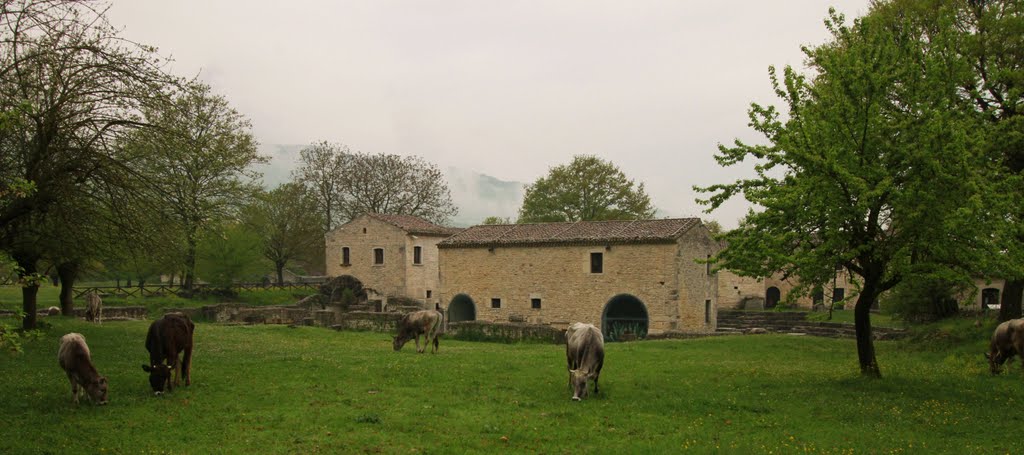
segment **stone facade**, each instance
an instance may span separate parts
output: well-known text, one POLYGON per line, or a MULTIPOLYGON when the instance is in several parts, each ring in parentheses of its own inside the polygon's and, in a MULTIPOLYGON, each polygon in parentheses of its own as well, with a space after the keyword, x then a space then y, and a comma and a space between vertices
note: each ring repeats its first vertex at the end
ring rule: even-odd
MULTIPOLYGON (((795 278, 783 278, 782 274, 776 274, 766 278, 753 278, 740 276, 728 270, 720 270, 719 274, 718 289, 718 302, 722 309, 762 309, 773 307, 772 303, 785 302, 794 287, 798 284, 795 278)), ((828 284, 824 287, 821 299, 818 303, 827 304, 831 302, 833 298, 843 301, 851 308, 856 299, 858 288, 849 274, 845 272, 837 272, 834 282, 828 284)), ((794 304, 797 308, 810 310, 814 307, 815 299, 810 295, 797 296, 794 304)))
POLYGON ((331 276, 350 275, 358 279, 375 294, 372 298, 386 298, 390 296, 399 296, 415 299, 428 308, 439 302, 438 252, 437 243, 459 230, 435 225, 418 217, 368 214, 355 219, 329 232, 326 237, 327 274, 331 276), (348 252, 347 264, 344 255, 345 248, 348 252))
POLYGON ((443 287, 440 303, 452 312, 452 303, 468 296, 475 308, 475 319, 492 322, 522 322, 547 325, 562 329, 577 321, 590 323, 607 330, 602 324, 614 316, 613 304, 635 307, 638 300, 646 314, 646 333, 658 334, 670 331, 713 332, 716 324, 715 306, 716 276, 708 274, 708 266, 697 262, 717 253, 717 245, 698 219, 680 220, 649 220, 642 226, 619 222, 542 223, 530 225, 476 226, 439 244, 440 276, 443 287), (599 256, 601 264, 599 273, 592 270, 593 255, 599 256))

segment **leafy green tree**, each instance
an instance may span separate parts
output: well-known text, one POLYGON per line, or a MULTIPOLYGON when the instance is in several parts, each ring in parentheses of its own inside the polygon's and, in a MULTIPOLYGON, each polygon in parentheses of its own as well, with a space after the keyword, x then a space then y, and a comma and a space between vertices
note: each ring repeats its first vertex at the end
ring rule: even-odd
POLYGON ((556 166, 546 175, 525 188, 524 200, 519 212, 518 222, 541 222, 652 219, 655 211, 642 183, 638 184, 628 178, 613 164, 594 156, 578 155, 567 165, 556 166))
POLYGON ((265 268, 260 237, 241 224, 230 223, 219 226, 212 226, 204 232, 198 251, 197 264, 197 274, 216 288, 228 291, 235 282, 252 279, 260 275, 265 268))
POLYGON ((256 141, 251 132, 251 123, 231 106, 224 97, 212 93, 208 85, 194 84, 175 96, 172 104, 144 110, 147 121, 159 127, 135 131, 124 145, 132 155, 132 162, 138 172, 145 175, 153 188, 152 197, 164 211, 165 223, 173 224, 180 234, 180 241, 172 243, 184 248, 179 254, 183 259, 184 278, 182 283, 184 288, 191 289, 194 281, 199 240, 210 223, 235 218, 239 210, 259 189, 258 181, 260 174, 252 169, 252 165, 266 162, 267 158, 258 154, 256 141))
POLYGON ((786 105, 786 116, 773 107, 754 104, 750 112, 751 126, 766 137, 767 145, 751 145, 736 141, 733 147, 720 146, 716 159, 725 167, 748 159, 756 162, 756 177, 697 190, 713 193, 705 202, 713 209, 738 193, 764 209, 747 215, 738 228, 725 234, 728 245, 718 256, 719 266, 747 276, 763 277, 779 272, 800 278, 799 293, 826 285, 838 265, 857 277, 861 284, 854 310, 859 365, 864 376, 881 377, 872 338, 870 310, 881 294, 911 276, 926 276, 937 271, 965 277, 972 266, 997 258, 1003 247, 993 242, 992 226, 999 222, 1002 200, 993 193, 991 160, 978 146, 978 117, 964 110, 955 81, 964 67, 931 53, 915 37, 910 18, 868 14, 848 25, 833 10, 826 22, 833 39, 822 46, 804 49, 813 76, 809 79, 788 67, 780 81, 773 67, 769 73, 776 92, 786 105))
POLYGON ((348 155, 341 200, 342 212, 347 221, 367 213, 373 213, 418 216, 442 225, 459 211, 453 202, 443 174, 437 166, 415 156, 402 156, 390 154, 373 154, 357 153, 348 155))
POLYGON ((510 217, 488 216, 480 224, 487 225, 514 224, 510 217))
POLYGON ((263 257, 274 264, 278 284, 283 284, 283 271, 290 261, 302 261, 319 265, 323 260, 324 239, 322 229, 322 219, 315 200, 301 184, 289 183, 261 195, 242 211, 242 219, 246 226, 259 237, 263 257))
POLYGON ((127 130, 143 125, 134 114, 144 105, 161 98, 165 87, 176 84, 177 80, 163 71, 164 62, 152 48, 124 40, 104 16, 105 7, 101 2, 65 0, 16 1, 0 0, 0 111, 8 115, 9 125, 0 132, 0 227, 0 247, 18 262, 23 285, 24 329, 35 327, 37 285, 40 272, 39 262, 54 252, 47 249, 55 245, 43 234, 49 222, 44 217, 62 204, 80 204, 80 200, 94 197, 99 192, 122 187, 134 176, 123 167, 118 149, 112 146, 127 130))
POLYGON ((293 181, 303 185, 316 203, 323 219, 323 234, 327 233, 340 223, 342 214, 343 189, 346 173, 351 156, 348 147, 343 144, 335 144, 325 141, 321 141, 304 148, 300 152, 299 166, 293 173, 293 181))

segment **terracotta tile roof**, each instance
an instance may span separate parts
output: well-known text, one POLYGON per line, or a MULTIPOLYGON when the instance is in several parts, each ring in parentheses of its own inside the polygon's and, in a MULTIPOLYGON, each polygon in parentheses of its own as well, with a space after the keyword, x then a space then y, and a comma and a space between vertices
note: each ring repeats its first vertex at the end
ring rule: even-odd
POLYGON ((411 234, 419 235, 442 236, 449 236, 458 233, 464 229, 441 226, 419 217, 410 215, 367 214, 367 216, 392 225, 397 227, 411 234))
POLYGON ((468 228, 440 242, 438 246, 442 248, 493 246, 552 245, 564 244, 647 243, 657 243, 674 241, 691 228, 702 223, 697 217, 678 219, 644 220, 630 221, 593 221, 515 224, 509 225, 479 225, 468 228))

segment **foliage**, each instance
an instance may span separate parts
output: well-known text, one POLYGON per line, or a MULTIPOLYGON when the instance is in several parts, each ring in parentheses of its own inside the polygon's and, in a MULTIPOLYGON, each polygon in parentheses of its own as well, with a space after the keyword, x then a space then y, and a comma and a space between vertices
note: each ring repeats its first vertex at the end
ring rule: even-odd
POLYGON ((944 276, 943 271, 939 270, 936 275, 913 275, 904 280, 881 298, 881 306, 897 318, 909 323, 932 322, 957 315, 959 311, 959 303, 956 297, 970 293, 974 286, 970 281, 963 281, 963 277, 957 276, 944 276))
POLYGON ((197 324, 193 384, 155 398, 140 368, 148 321, 93 323, 57 319, 54 328, 24 345, 25 356, 0 356, 0 409, 5 417, 4 435, 32 435, 0 438, 0 453, 149 453, 344 453, 357 452, 407 453, 462 452, 562 452, 572 440, 576 451, 588 453, 670 453, 688 450, 700 453, 1020 453, 1024 445, 1011 435, 1020 427, 1004 404, 1024 401, 1018 361, 1008 368, 1011 374, 991 377, 982 354, 986 341, 978 338, 933 349, 923 343, 879 342, 879 351, 893 362, 888 382, 858 380, 855 366, 836 361, 852 344, 847 340, 770 335, 607 344, 600 393, 573 404, 568 392, 564 345, 477 343, 442 338, 438 355, 392 352, 388 333, 340 332, 318 328, 197 324), (71 404, 68 382, 54 362, 58 336, 73 331, 84 334, 99 372, 111 381, 111 403, 104 407, 71 404))
POLYGON ((246 226, 259 237, 263 257, 274 264, 277 274, 277 283, 283 283, 283 270, 289 262, 298 261, 306 264, 321 265, 323 261, 323 233, 321 229, 321 221, 315 201, 302 185, 291 183, 281 185, 268 193, 260 193, 251 204, 243 208, 241 217, 246 226))
POLYGON ((510 217, 488 216, 480 223, 483 225, 493 225, 512 224, 514 223, 510 217))
POLYGON ((644 189, 644 184, 628 179, 618 167, 595 156, 578 155, 567 165, 561 165, 550 169, 548 175, 539 179, 526 187, 523 204, 520 209, 518 222, 540 222, 651 219, 656 211, 644 189))
POLYGON ((228 224, 204 236, 200 244, 197 271, 198 275, 214 286, 221 289, 229 289, 233 283, 240 281, 254 282, 259 275, 265 270, 260 239, 258 235, 250 231, 241 225, 233 224, 228 224))
POLYGON ((773 86, 788 108, 785 116, 773 107, 754 104, 750 112, 751 125, 768 139, 768 145, 749 145, 738 141, 731 147, 721 145, 716 160, 725 167, 749 159, 756 161, 756 177, 697 190, 713 193, 705 202, 713 209, 729 198, 739 194, 765 210, 748 214, 737 229, 724 235, 728 245, 717 258, 721 266, 749 276, 768 276, 778 271, 801 279, 796 291, 806 293, 830 280, 837 264, 858 278, 862 285, 855 306, 859 360, 865 376, 880 376, 872 342, 869 311, 879 295, 908 277, 940 270, 963 278, 973 267, 999 260, 1004 246, 994 241, 991 228, 1001 223, 1000 211, 1008 202, 992 183, 993 165, 979 145, 979 120, 957 99, 956 75, 963 67, 926 51, 903 16, 891 18, 869 15, 845 26, 843 17, 832 12, 827 22, 833 41, 819 47, 803 49, 815 74, 810 78, 787 67, 780 78, 773 67, 770 72, 773 86))
POLYGON ((338 223, 343 223, 367 213, 393 214, 418 216, 439 224, 444 224, 459 211, 451 199, 451 195, 443 174, 437 166, 418 157, 381 154, 351 153, 347 146, 321 142, 302 149, 299 168, 292 174, 295 181, 304 185, 314 196, 321 211, 325 214, 327 230, 338 223))
POLYGON ((135 169, 148 177, 153 189, 151 199, 159 202, 165 225, 174 226, 177 238, 168 245, 181 249, 168 255, 181 258, 185 274, 184 285, 189 288, 194 280, 199 241, 214 221, 234 219, 237 212, 259 189, 257 181, 261 175, 251 169, 251 165, 266 162, 268 158, 258 155, 256 141, 251 132, 251 123, 232 107, 223 96, 213 94, 209 85, 193 84, 175 96, 171 104, 146 109, 144 113, 147 121, 159 127, 134 132, 123 146, 130 151, 135 169))

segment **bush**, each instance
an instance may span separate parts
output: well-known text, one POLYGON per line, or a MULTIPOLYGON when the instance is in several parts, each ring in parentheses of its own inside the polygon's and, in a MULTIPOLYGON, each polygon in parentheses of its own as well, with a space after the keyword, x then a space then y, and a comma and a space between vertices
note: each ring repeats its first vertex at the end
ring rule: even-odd
POLYGON ((959 314, 959 304, 954 296, 962 294, 968 284, 952 279, 940 276, 929 275, 909 278, 902 282, 883 298, 882 306, 892 313, 894 317, 909 323, 926 323, 933 322, 959 314))

